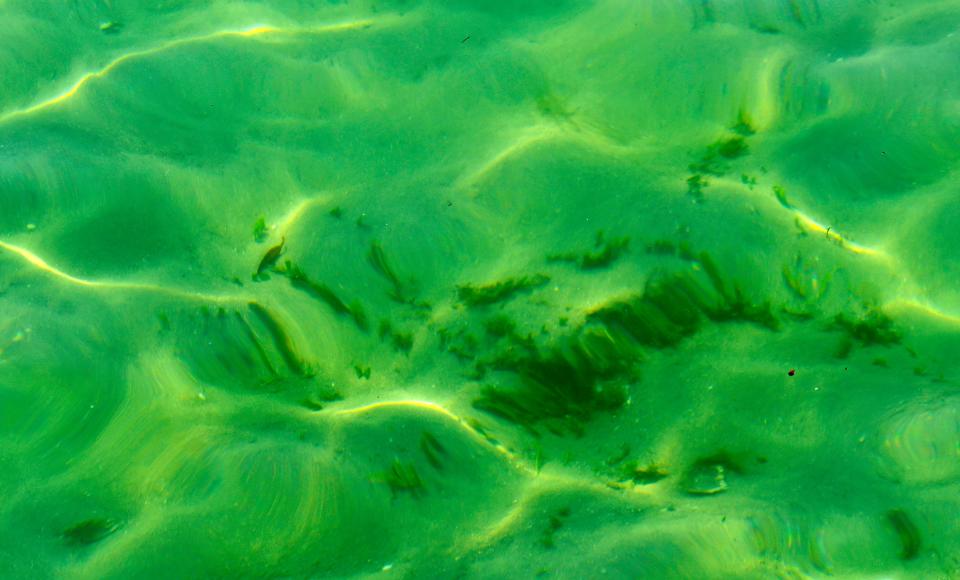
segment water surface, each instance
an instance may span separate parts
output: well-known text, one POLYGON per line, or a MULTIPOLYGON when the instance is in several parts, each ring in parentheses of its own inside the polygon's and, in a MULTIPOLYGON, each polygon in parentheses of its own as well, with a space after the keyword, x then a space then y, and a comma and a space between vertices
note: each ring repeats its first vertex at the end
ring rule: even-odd
POLYGON ((354 578, 948 578, 960 574, 960 401, 956 355, 960 342, 960 206, 956 202, 960 133, 960 7, 954 1, 566 1, 146 2, 5 0, 0 3, 0 541, 0 575, 12 578, 354 578))

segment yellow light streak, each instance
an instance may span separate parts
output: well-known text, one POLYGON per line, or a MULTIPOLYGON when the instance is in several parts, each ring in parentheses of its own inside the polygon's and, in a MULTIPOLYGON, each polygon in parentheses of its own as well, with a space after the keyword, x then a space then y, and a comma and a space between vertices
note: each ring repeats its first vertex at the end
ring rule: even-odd
POLYGON ((31 266, 56 278, 83 287, 153 292, 186 299, 217 303, 247 302, 253 299, 245 296, 213 295, 166 287, 153 284, 125 282, 99 281, 81 278, 70 274, 52 265, 38 255, 23 247, 6 242, 0 241, 0 248, 16 255, 31 266))
POLYGON ((901 299, 893 300, 887 304, 887 308, 898 309, 911 309, 919 311, 925 315, 938 320, 952 324, 960 325, 960 315, 951 314, 931 304, 915 299, 901 299))
POLYGON ((350 409, 341 410, 336 413, 337 416, 349 416, 368 413, 379 410, 393 408, 416 408, 439 414, 454 422, 474 439, 487 446, 508 459, 524 471, 530 472, 530 469, 517 461, 517 457, 503 445, 491 441, 465 420, 442 405, 434 402, 421 400, 398 400, 394 401, 384 401, 373 403, 350 409))
POLYGON ((855 254, 887 257, 884 252, 858 244, 849 240, 832 229, 832 227, 826 227, 800 211, 794 210, 799 224, 806 229, 814 233, 820 233, 825 235, 827 239, 837 244, 841 247, 855 254))
POLYGON ((130 52, 119 56, 99 70, 83 74, 71 86, 61 93, 22 109, 13 110, 0 115, 0 123, 42 111, 62 103, 76 96, 84 86, 94 80, 103 78, 125 63, 138 59, 150 56, 182 46, 228 38, 251 38, 273 34, 315 34, 367 28, 375 22, 370 19, 364 19, 303 28, 284 29, 264 24, 258 24, 243 28, 217 31, 202 35, 171 40, 154 47, 130 52))

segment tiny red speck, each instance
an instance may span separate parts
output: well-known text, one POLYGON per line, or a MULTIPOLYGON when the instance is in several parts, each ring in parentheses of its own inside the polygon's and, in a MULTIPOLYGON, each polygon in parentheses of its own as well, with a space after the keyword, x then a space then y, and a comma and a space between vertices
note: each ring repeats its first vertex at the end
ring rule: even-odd
POLYGON ((794 376, 795 374, 795 369, 791 369, 788 371, 788 375, 790 376, 794 376))

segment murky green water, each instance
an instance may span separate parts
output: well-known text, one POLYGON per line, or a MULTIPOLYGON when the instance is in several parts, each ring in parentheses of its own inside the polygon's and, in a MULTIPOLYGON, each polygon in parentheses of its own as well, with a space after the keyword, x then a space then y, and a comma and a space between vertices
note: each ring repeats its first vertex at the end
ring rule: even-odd
POLYGON ((240 2, 0 0, 0 576, 7 578, 948 578, 960 576, 960 365, 960 180, 960 4, 954 1, 713 0, 240 2))

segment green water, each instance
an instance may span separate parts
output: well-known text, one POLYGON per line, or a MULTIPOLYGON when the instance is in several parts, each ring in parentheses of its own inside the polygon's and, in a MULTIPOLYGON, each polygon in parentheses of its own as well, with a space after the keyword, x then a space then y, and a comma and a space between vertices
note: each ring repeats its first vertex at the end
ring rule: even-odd
POLYGON ((822 0, 374 1, 0 0, 0 578, 960 578, 960 260, 960 4, 954 0, 822 0))

